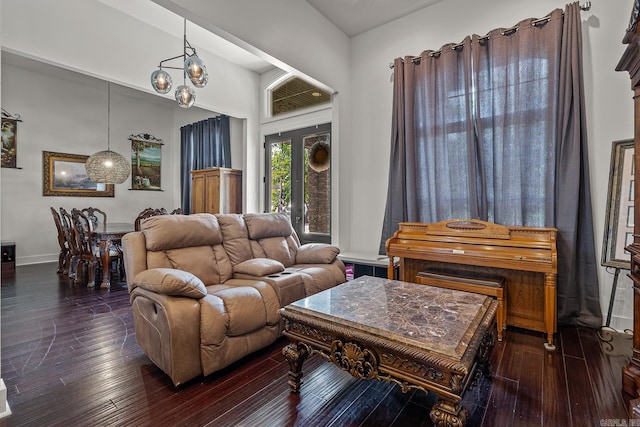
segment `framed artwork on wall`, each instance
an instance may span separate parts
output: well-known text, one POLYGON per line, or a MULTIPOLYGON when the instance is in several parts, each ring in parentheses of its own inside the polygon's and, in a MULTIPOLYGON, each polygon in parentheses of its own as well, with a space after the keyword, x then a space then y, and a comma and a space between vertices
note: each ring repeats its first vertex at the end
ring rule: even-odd
POLYGON ((633 242, 634 218, 634 192, 635 185, 634 174, 634 139, 613 141, 611 159, 606 216, 601 264, 604 266, 630 270, 630 254, 624 249, 633 242))
POLYGON ((132 173, 132 190, 139 190, 162 191, 161 184, 161 153, 162 141, 149 134, 130 135, 132 147, 132 157, 131 161, 132 173))
POLYGON ((114 197, 114 184, 99 184, 92 181, 88 176, 85 167, 85 163, 89 155, 84 155, 72 154, 43 151, 43 196, 69 196, 92 197, 114 197))
POLYGON ((0 160, 0 167, 7 168, 17 168, 17 126, 18 122, 21 122, 20 115, 16 114, 11 114, 2 108, 1 117, 1 136, 2 140, 0 160))

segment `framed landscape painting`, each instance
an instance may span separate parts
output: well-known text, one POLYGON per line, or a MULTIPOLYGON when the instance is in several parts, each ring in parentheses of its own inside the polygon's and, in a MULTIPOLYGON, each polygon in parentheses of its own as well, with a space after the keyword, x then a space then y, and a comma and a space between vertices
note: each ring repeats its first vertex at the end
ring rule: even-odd
POLYGON ((43 196, 69 196, 92 197, 114 197, 114 184, 99 184, 92 181, 88 176, 85 167, 85 162, 89 156, 54 152, 43 151, 43 196))
POLYGON ((132 171, 132 190, 141 190, 162 191, 161 184, 161 148, 163 144, 159 140, 151 141, 140 138, 131 137, 132 149, 132 157, 131 161, 132 171))

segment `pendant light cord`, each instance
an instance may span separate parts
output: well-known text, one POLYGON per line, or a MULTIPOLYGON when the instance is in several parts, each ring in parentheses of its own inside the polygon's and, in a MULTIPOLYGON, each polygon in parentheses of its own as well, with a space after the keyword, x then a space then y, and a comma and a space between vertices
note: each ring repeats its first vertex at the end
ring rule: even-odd
POLYGON ((108 137, 107 141, 108 147, 108 151, 112 151, 110 149, 110 109, 111 99, 110 86, 110 82, 108 82, 108 137))
MULTIPOLYGON (((184 19, 183 28, 183 64, 185 63, 187 55, 186 52, 187 48, 186 29, 186 18, 184 19)), ((183 65, 183 85, 186 85, 186 77, 187 71, 186 73, 186 69, 183 65)))

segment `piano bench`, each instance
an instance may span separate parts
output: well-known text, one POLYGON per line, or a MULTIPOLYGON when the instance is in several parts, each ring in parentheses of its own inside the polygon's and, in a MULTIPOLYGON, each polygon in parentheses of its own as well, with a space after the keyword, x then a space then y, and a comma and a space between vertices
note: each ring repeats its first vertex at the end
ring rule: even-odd
POLYGON ((416 275, 416 283, 485 295, 496 298, 498 302, 497 320, 498 340, 502 341, 503 333, 506 329, 507 323, 507 300, 505 296, 506 281, 504 277, 478 274, 469 272, 463 272, 431 268, 427 268, 416 275))

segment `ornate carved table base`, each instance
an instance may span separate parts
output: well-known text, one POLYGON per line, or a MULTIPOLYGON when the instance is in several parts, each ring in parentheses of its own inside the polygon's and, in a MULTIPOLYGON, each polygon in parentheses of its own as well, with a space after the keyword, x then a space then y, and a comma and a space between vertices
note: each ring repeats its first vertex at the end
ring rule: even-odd
MULTIPOLYGON (((404 393, 416 388, 426 393, 433 392, 439 399, 431 410, 430 417, 436 426, 464 426, 468 416, 467 410, 460 404, 464 392, 475 384, 477 375, 489 373, 489 360, 497 335, 495 317, 499 302, 484 296, 478 296, 479 305, 469 309, 461 302, 471 294, 448 290, 442 291, 446 301, 456 300, 456 295, 465 294, 458 302, 454 301, 444 307, 449 314, 454 306, 458 311, 458 322, 464 332, 460 340, 450 343, 443 343, 442 339, 420 340, 417 345, 410 339, 403 339, 404 332, 393 327, 394 321, 384 322, 386 329, 354 324, 347 318, 336 317, 340 301, 349 301, 341 288, 333 300, 329 297, 332 316, 310 310, 313 306, 312 296, 284 308, 281 313, 285 319, 285 335, 292 341, 283 348, 282 352, 290 366, 288 382, 292 392, 298 393, 302 384, 302 365, 309 356, 317 354, 359 379, 375 379, 398 384, 404 393), (459 355, 447 355, 447 348, 455 348, 459 355)), ((420 306, 426 308, 424 319, 429 319, 431 313, 437 312, 436 306, 426 306, 422 300, 420 306)), ((356 309, 351 305, 343 308, 355 316, 362 313, 362 307, 356 309)), ((398 311, 392 308, 393 295, 386 292, 387 310, 398 311)), ((397 295, 418 297, 409 291, 404 287, 397 295)), ((376 279, 394 284, 421 287, 414 284, 376 279)), ((376 293, 375 287, 368 289, 363 287, 369 294, 376 293)), ((379 307, 370 307, 369 312, 379 311, 379 307)), ((435 292, 429 287, 421 286, 429 292, 435 292)), ((412 325, 398 322, 409 329, 412 325)), ((364 278, 371 285, 373 278, 364 278)), ((349 287, 352 281, 340 287, 349 287)), ((408 309, 396 314, 402 316, 408 309)), ((415 312, 410 318, 415 321, 415 312)))
POLYGON ((134 230, 134 224, 126 223, 108 223, 104 226, 96 229, 93 234, 98 239, 99 243, 100 256, 103 273, 101 288, 106 289, 110 289, 110 271, 111 257, 110 252, 115 244, 119 244, 123 235, 134 230))

